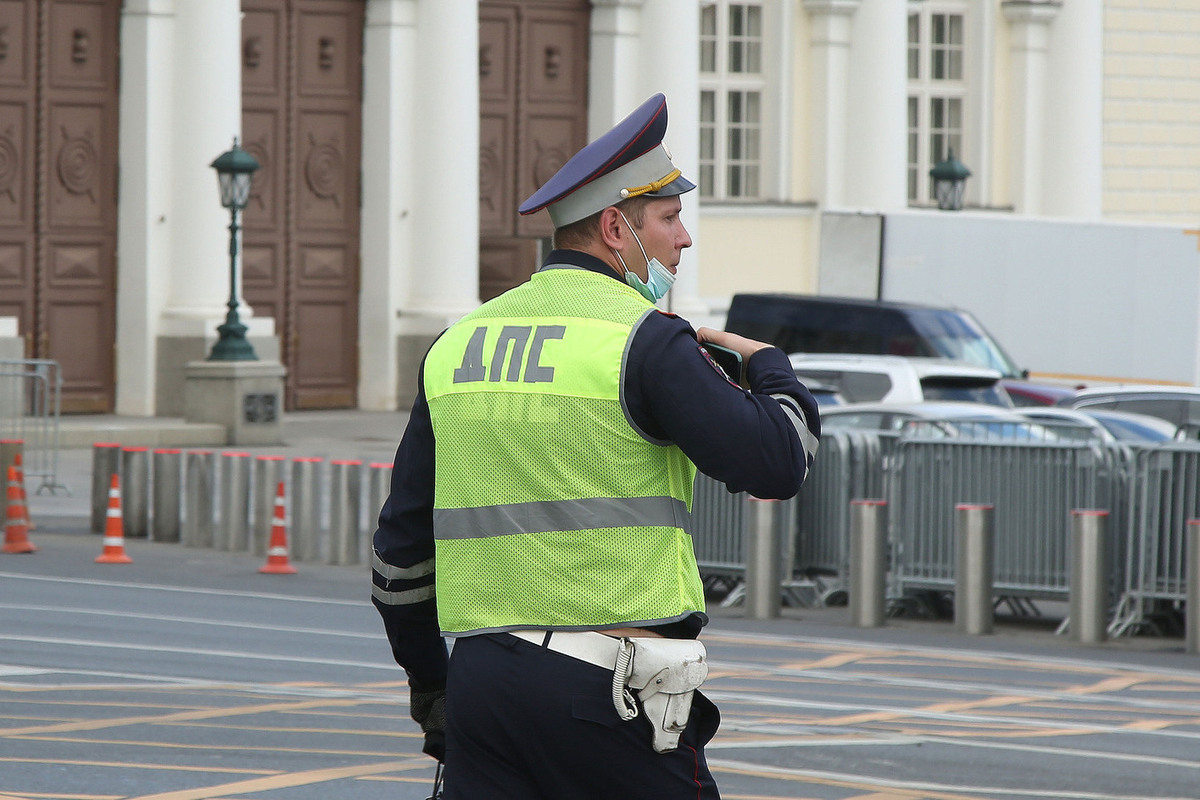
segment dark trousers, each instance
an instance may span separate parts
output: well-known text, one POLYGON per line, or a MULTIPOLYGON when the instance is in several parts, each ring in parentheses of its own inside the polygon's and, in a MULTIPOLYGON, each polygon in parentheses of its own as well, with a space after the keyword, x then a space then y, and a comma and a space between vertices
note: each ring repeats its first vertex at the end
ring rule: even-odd
POLYGON ((719 794, 703 754, 703 746, 712 738, 720 722, 717 707, 696 691, 691 716, 677 750, 656 754, 651 745, 651 726, 642 713, 631 721, 621 721, 611 699, 612 672, 505 634, 490 634, 456 639, 450 662, 447 689, 447 739, 444 800, 602 800, 648 798, 656 800, 718 800, 719 794))

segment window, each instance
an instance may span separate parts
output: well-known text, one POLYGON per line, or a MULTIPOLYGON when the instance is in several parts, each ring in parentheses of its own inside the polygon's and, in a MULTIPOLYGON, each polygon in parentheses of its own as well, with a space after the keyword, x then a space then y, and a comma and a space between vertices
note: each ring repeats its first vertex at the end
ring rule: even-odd
POLYGON ((960 160, 963 156, 965 79, 965 14, 960 4, 922 4, 918 10, 911 10, 908 17, 907 77, 908 81, 907 134, 908 200, 910 204, 923 205, 935 202, 932 183, 928 175, 930 168, 946 158, 951 149, 960 160))
POLYGON ((719 1, 702 3, 700 11, 700 193, 703 198, 725 200, 762 200, 765 194, 763 184, 765 141, 764 102, 766 95, 764 24, 764 3, 719 1))

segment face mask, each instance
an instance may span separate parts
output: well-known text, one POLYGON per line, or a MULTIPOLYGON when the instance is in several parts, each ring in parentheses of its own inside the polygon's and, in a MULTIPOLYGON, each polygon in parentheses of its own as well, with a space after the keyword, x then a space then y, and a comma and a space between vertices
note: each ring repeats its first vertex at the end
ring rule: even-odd
POLYGON ((656 302, 666 295, 674 283, 676 275, 672 273, 655 258, 649 258, 641 244, 640 239, 623 213, 618 211, 624 219, 640 250, 647 263, 648 271, 648 283, 642 281, 639 276, 629 270, 619 252, 613 251, 621 263, 624 270, 624 281, 651 302, 656 302))

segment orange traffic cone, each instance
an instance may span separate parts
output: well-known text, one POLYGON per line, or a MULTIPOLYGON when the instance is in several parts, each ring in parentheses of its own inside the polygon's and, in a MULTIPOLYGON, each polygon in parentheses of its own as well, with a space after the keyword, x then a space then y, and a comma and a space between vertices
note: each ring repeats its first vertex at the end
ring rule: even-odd
POLYGON ((259 569, 259 573, 270 574, 296 574, 297 570, 290 564, 285 521, 285 497, 284 484, 281 480, 278 485, 274 507, 272 527, 267 553, 268 557, 266 564, 259 569))
POLYGON ((103 543, 104 547, 102 554, 95 559, 95 563, 102 563, 123 564, 132 563, 132 559, 124 551, 124 530, 118 474, 114 473, 111 478, 105 530, 103 543))
POLYGON ((26 520, 29 532, 35 530, 36 526, 29 515, 22 453, 19 451, 14 454, 13 466, 17 471, 17 480, 19 488, 21 500, 26 512, 26 520))
POLYGON ((15 554, 36 552, 37 548, 28 540, 28 514, 21 491, 16 468, 9 465, 7 472, 5 539, 1 552, 15 554))

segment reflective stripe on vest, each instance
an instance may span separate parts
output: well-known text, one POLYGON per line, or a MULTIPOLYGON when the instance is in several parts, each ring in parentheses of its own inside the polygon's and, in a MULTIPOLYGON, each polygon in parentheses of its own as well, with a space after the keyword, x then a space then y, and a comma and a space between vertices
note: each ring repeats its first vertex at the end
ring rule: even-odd
POLYGON ((569 530, 635 527, 677 527, 689 530, 690 513, 683 501, 669 497, 647 497, 643 498, 586 498, 573 500, 545 501, 459 509, 436 509, 434 513, 435 536, 439 539, 458 539, 569 530))

